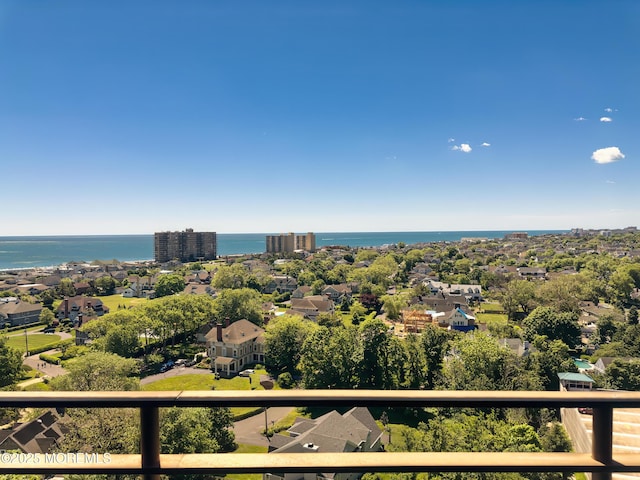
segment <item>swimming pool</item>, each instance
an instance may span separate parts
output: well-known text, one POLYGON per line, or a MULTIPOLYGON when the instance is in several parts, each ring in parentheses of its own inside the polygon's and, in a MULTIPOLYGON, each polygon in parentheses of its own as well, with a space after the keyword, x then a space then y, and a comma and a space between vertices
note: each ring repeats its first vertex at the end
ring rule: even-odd
POLYGON ((588 370, 593 368, 593 365, 586 361, 581 359, 575 359, 574 357, 574 363, 578 369, 588 370))

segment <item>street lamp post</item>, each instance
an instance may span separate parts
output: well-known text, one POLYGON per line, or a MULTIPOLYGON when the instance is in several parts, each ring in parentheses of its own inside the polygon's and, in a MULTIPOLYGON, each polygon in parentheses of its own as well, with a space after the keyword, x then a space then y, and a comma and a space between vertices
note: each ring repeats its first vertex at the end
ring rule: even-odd
POLYGON ((27 328, 25 325, 24 329, 25 339, 25 357, 28 357, 29 355, 28 342, 27 328))

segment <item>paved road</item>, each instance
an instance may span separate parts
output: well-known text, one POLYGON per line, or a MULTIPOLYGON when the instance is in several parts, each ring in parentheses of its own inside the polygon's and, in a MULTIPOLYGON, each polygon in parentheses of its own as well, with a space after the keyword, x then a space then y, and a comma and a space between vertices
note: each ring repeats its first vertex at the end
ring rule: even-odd
MULTIPOLYGON (((67 373, 65 369, 61 366, 47 363, 40 360, 39 357, 40 354, 37 354, 24 358, 23 363, 30 366, 40 372, 50 377, 55 377, 67 373)), ((58 350, 54 349, 42 353, 49 354, 58 353, 58 350)))
MULTIPOLYGON (((234 423, 235 439, 237 443, 264 446, 268 446, 270 441, 260 433, 265 429, 265 413, 259 414, 234 423)), ((272 407, 267 409, 266 422, 270 426, 294 410, 294 407, 272 407)))

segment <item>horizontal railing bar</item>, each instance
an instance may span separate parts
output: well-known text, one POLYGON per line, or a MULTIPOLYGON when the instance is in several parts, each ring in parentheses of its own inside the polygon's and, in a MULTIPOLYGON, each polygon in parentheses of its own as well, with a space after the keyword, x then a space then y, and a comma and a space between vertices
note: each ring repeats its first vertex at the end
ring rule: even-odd
POLYGON ((52 473, 76 473, 80 474, 111 473, 149 474, 203 473, 214 474, 237 473, 301 473, 336 472, 568 472, 580 471, 601 472, 632 472, 640 470, 640 454, 621 454, 613 457, 613 468, 595 460, 588 454, 577 453, 483 452, 415 452, 410 453, 392 452, 368 452, 364 453, 290 453, 268 454, 264 453, 232 454, 161 454, 159 468, 142 469, 140 455, 111 455, 108 461, 89 463, 74 461, 64 461, 64 454, 57 454, 60 461, 46 462, 42 459, 19 463, 0 463, 0 474, 25 473, 41 474, 52 473))
POLYGON ((375 406, 384 407, 409 406, 496 408, 525 407, 549 408, 570 407, 640 408, 640 392, 612 392, 590 391, 582 392, 506 391, 374 390, 255 390, 249 391, 215 390, 211 391, 152 391, 102 392, 38 392, 37 396, 32 392, 0 392, 0 407, 90 407, 111 408, 153 406, 160 407, 179 406, 183 407, 210 406, 244 407, 251 406, 375 406))

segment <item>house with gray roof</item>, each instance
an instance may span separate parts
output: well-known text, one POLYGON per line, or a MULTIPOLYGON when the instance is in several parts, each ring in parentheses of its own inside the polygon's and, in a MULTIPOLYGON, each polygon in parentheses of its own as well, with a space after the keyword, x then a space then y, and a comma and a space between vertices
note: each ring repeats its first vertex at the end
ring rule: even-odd
MULTIPOLYGON (((376 452, 382 450, 382 431, 367 408, 363 407, 355 407, 341 415, 335 410, 315 419, 298 418, 292 427, 287 431, 288 435, 276 435, 270 440, 269 453, 276 453, 357 452, 376 452)), ((315 477, 315 479, 351 480, 359 479, 362 474, 354 472, 348 473, 318 472, 314 474, 273 472, 264 474, 263 480, 303 480, 315 477)))
POLYGON ((48 410, 33 421, 17 424, 13 428, 0 430, 0 451, 19 451, 25 453, 41 454, 46 453, 52 450, 64 436, 65 430, 58 422, 58 417, 53 410, 48 410))
POLYGON ((42 305, 38 303, 32 304, 15 299, 15 301, 5 302, 0 302, 0 327, 4 327, 6 323, 10 326, 14 326, 25 325, 38 322, 40 314, 42 310, 42 305))

